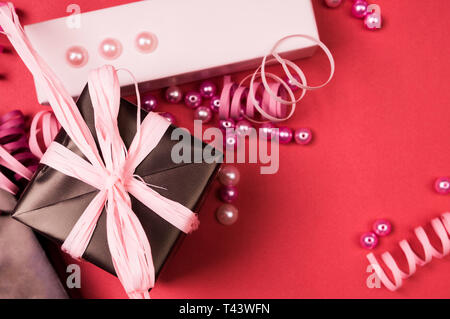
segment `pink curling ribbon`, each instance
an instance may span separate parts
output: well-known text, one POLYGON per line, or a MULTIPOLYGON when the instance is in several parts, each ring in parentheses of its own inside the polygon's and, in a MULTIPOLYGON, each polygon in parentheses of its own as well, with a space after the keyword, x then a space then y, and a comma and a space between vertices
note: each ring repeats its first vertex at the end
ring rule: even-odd
POLYGON ((135 169, 157 145, 171 123, 154 113, 149 113, 141 123, 139 93, 137 113, 137 131, 128 151, 119 133, 117 119, 120 103, 120 88, 116 70, 111 66, 104 66, 91 72, 88 81, 89 91, 94 110, 95 125, 99 146, 98 150, 92 134, 83 119, 74 101, 51 70, 32 47, 25 35, 11 2, 0 6, 0 24, 18 53, 35 78, 45 91, 57 119, 68 135, 83 154, 86 160, 56 142, 52 143, 42 158, 41 162, 67 175, 78 179, 98 189, 98 193, 85 210, 64 242, 62 249, 75 258, 81 258, 90 240, 100 215, 105 207, 107 218, 107 239, 114 267, 118 277, 130 298, 149 298, 148 290, 154 286, 155 276, 150 244, 141 224, 131 208, 130 194, 168 222, 187 234, 198 227, 197 215, 182 205, 166 198, 150 188, 139 177, 134 175, 135 169))
POLYGON ((307 35, 297 34, 284 37, 277 42, 268 54, 264 57, 260 66, 256 69, 254 73, 247 76, 238 84, 232 82, 229 76, 224 77, 224 83, 222 92, 220 97, 219 116, 222 119, 232 118, 238 120, 243 116, 249 120, 256 123, 263 123, 268 121, 279 122, 287 120, 294 114, 297 103, 301 101, 308 90, 315 90, 324 87, 330 82, 334 75, 335 69, 335 63, 332 54, 325 44, 319 40, 307 35), (289 60, 283 58, 276 52, 279 46, 284 42, 293 38, 305 38, 315 43, 325 52, 330 64, 330 74, 327 80, 323 84, 316 86, 308 86, 305 74, 298 65, 289 60), (280 63, 287 77, 292 85, 303 90, 301 94, 297 99, 288 83, 275 74, 266 71, 266 64, 276 62, 280 63), (261 121, 255 118, 255 110, 261 115, 261 121), (250 79, 250 84, 248 88, 244 88, 243 84, 250 79), (266 78, 270 78, 275 82, 269 84, 266 78), (261 78, 261 82, 256 82, 256 78, 261 78), (290 112, 286 111, 290 105, 290 112), (287 95, 288 99, 284 98, 283 95, 287 95), (294 70, 294 76, 290 69, 294 70), (296 80, 295 74, 300 80, 296 80))
POLYGON ((60 129, 60 125, 52 111, 48 110, 44 110, 39 112, 34 116, 30 127, 29 146, 30 150, 38 159, 42 158, 43 154, 53 141, 60 129))
POLYGON ((18 110, 14 110, 0 117, 0 167, 3 167, 15 173, 13 177, 9 178, 0 171, 0 189, 4 190, 14 195, 20 190, 14 182, 16 182, 23 178, 30 180, 36 168, 37 161, 33 155, 29 151, 26 137, 25 126, 25 120, 22 112, 18 110))
POLYGON ((403 272, 398 265, 390 253, 386 252, 381 255, 382 260, 392 273, 394 282, 391 281, 379 264, 377 259, 373 253, 370 253, 366 256, 380 280, 389 290, 394 291, 401 287, 404 279, 408 278, 416 272, 416 265, 423 266, 429 263, 433 257, 441 259, 450 254, 450 241, 449 237, 450 233, 450 213, 446 212, 440 218, 436 218, 431 221, 431 225, 433 229, 440 241, 442 246, 442 253, 432 245, 423 227, 417 227, 415 230, 415 234, 423 249, 424 255, 423 259, 414 252, 409 243, 405 240, 400 241, 399 245, 405 256, 408 266, 408 272, 403 272))

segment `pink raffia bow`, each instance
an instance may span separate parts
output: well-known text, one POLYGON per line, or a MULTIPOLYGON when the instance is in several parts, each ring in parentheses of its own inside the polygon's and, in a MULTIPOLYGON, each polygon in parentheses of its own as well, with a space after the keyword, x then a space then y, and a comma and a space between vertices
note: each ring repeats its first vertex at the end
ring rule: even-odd
POLYGON ((148 290, 154 286, 155 276, 150 244, 141 224, 132 210, 129 193, 158 215, 185 233, 189 233, 198 227, 197 215, 181 204, 163 197, 134 175, 135 169, 157 145, 171 123, 154 113, 149 113, 141 123, 140 110, 137 110, 137 131, 128 151, 119 133, 117 119, 120 103, 120 87, 116 70, 111 66, 104 66, 91 72, 88 81, 89 91, 94 109, 95 127, 99 145, 98 150, 93 136, 73 100, 51 70, 32 47, 25 35, 11 3, 0 5, 0 25, 16 50, 35 78, 45 90, 51 106, 58 121, 72 140, 87 159, 85 160, 60 144, 53 142, 42 158, 41 162, 67 175, 80 180, 100 190, 85 210, 64 242, 62 249, 76 258, 80 258, 88 245, 100 215, 105 207, 107 216, 107 239, 116 273, 130 298, 149 298, 148 290))

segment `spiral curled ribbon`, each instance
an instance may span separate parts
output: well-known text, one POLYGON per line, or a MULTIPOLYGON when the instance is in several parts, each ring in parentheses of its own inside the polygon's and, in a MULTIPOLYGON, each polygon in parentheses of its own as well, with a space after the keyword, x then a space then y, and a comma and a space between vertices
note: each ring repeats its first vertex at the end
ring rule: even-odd
POLYGON ((154 113, 149 113, 141 123, 140 111, 137 107, 137 131, 128 151, 125 146, 119 132, 117 120, 120 103, 120 88, 116 70, 111 66, 104 66, 91 72, 88 81, 89 90, 94 110, 95 126, 99 145, 98 149, 92 135, 73 100, 57 78, 32 47, 25 35, 11 3, 0 5, 0 24, 14 47, 35 78, 45 90, 51 106, 58 121, 87 160, 84 159, 56 142, 52 143, 42 158, 41 162, 67 175, 80 180, 98 189, 98 193, 82 214, 63 244, 62 249, 77 259, 82 256, 90 240, 102 210, 106 208, 107 230, 107 239, 114 267, 118 277, 130 298, 149 298, 148 290, 154 286, 155 276, 150 244, 141 224, 131 208, 130 194, 158 215, 185 233, 195 230, 198 225, 197 215, 182 205, 164 197, 152 189, 134 174, 136 168, 156 146, 171 123, 154 113))
POLYGON ((30 126, 29 145, 30 150, 33 155, 39 159, 41 159, 46 150, 50 145, 53 141, 60 129, 60 125, 52 111, 48 110, 44 110, 39 112, 34 116, 30 126))
POLYGON ((369 253, 367 257, 375 272, 380 280, 389 290, 394 291, 401 287, 403 283, 403 279, 407 279, 416 272, 417 265, 423 266, 429 263, 433 257, 441 259, 450 254, 450 213, 448 212, 443 214, 440 218, 431 219, 431 225, 441 243, 442 253, 432 245, 423 227, 417 227, 415 230, 415 234, 422 247, 425 256, 422 258, 417 255, 406 240, 399 241, 399 245, 406 258, 408 266, 408 272, 402 271, 390 253, 386 252, 381 255, 381 258, 392 274, 394 282, 391 281, 379 264, 377 259, 373 253, 369 253))
POLYGON ((251 74, 245 77, 239 84, 232 82, 230 76, 225 76, 223 86, 222 92, 220 96, 219 117, 222 119, 232 118, 238 120, 243 116, 249 120, 256 123, 261 123, 269 121, 278 122, 287 120, 294 114, 297 103, 301 101, 308 90, 315 90, 324 87, 332 80, 335 70, 335 63, 332 54, 325 44, 311 36, 300 34, 295 34, 284 37, 275 43, 269 54, 263 57, 261 65, 251 74), (323 84, 316 86, 308 86, 306 76, 300 67, 291 61, 281 57, 276 51, 281 44, 286 41, 295 38, 300 38, 309 40, 320 47, 325 53, 329 61, 330 67, 330 73, 328 78, 323 84), (273 62, 277 62, 281 65, 289 83, 273 73, 266 72, 266 65, 273 62), (302 89, 300 96, 296 99, 292 87, 302 89), (250 79, 250 83, 248 88, 242 85, 250 79), (269 83, 266 78, 270 78, 275 82, 269 83), (255 118, 259 112, 261 120, 255 118), (258 77, 262 81, 255 81, 258 77), (294 76, 290 69, 294 71, 294 76))
POLYGON ((0 117, 0 166, 6 168, 15 174, 14 176, 9 178, 0 171, 0 189, 4 190, 14 195, 19 191, 19 187, 14 183, 23 178, 30 180, 37 166, 36 158, 31 153, 29 150, 25 130, 25 120, 22 112, 18 110, 14 110, 0 117))

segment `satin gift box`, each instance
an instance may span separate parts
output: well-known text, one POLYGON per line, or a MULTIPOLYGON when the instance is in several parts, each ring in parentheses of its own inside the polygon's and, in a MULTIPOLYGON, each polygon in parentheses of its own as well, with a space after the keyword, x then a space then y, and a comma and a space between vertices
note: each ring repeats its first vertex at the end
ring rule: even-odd
MULTIPOLYGON (((61 245, 87 206, 97 194, 98 190, 80 181, 44 165, 40 165, 39 169, 21 197, 15 211, 13 217, 61 245)), ((220 167, 219 163, 173 163, 171 156, 172 147, 179 142, 171 139, 171 133, 176 127, 171 125, 158 145, 137 168, 135 173, 144 179, 147 183, 165 188, 153 188, 165 197, 178 202, 195 212, 198 211, 206 190, 220 167)), ((132 200, 132 207, 134 212, 139 219, 148 237, 151 246, 156 275, 158 275, 169 255, 179 240, 184 237, 184 233, 164 220, 130 195, 132 200)), ((106 232, 106 213, 103 211, 91 240, 83 256, 84 259, 115 275, 115 273, 107 243, 106 232)), ((136 131, 136 106, 121 98, 120 110, 118 119, 120 135, 128 148, 136 131)), ((93 110, 87 86, 79 97, 77 104, 83 117, 97 141, 94 125, 93 110)), ((57 142, 65 146, 77 154, 82 154, 62 129, 56 138, 57 142)), ((207 144, 195 142, 191 137, 191 150, 193 155, 196 148, 204 148, 207 144)), ((222 153, 216 152, 217 156, 222 157, 222 153)))

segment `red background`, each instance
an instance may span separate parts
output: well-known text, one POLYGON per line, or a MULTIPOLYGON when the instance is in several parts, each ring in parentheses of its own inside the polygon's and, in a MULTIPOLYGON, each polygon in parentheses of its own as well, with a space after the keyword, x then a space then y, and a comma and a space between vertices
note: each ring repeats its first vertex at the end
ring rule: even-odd
MULTIPOLYGON (((384 20, 383 30, 375 32, 365 30, 361 21, 350 17, 350 0, 337 9, 328 9, 319 1, 313 0, 321 38, 333 52, 337 66, 335 78, 329 86, 321 90, 308 93, 293 118, 286 124, 293 128, 310 127, 314 133, 314 142, 308 146, 287 145, 280 148, 280 169, 277 175, 259 175, 259 166, 254 164, 240 165, 242 180, 239 185, 240 197, 236 204, 241 216, 235 225, 226 228, 215 221, 214 212, 220 203, 212 191, 201 212, 201 228, 186 239, 182 247, 167 266, 151 294, 155 298, 377 298, 450 297, 450 259, 436 260, 422 268, 395 293, 384 289, 369 289, 366 285, 367 252, 358 245, 359 234, 368 230, 375 219, 384 217, 390 219, 395 228, 393 234, 381 240, 377 253, 387 250, 398 251, 397 241, 404 238, 412 238, 412 228, 426 223, 448 209, 449 198, 433 192, 433 180, 442 175, 450 175, 450 91, 448 87, 450 11, 446 0, 420 1, 372 1, 380 4, 384 20)), ((0 82, 0 105, 2 113, 19 107, 30 116, 42 108, 37 102, 32 77, 14 52, 0 55, 0 67, 3 78, 0 82)), ((77 294, 85 298, 121 298, 126 297, 117 279, 92 265, 82 262, 82 287, 77 294)), ((66 15, 66 6, 74 1, 34 0, 17 0, 14 4, 23 11, 23 25, 66 15)), ((328 68, 323 53, 298 62, 306 71, 311 83, 318 83, 325 78, 328 68)), ((159 108, 176 114, 179 126, 192 127, 192 113, 181 105, 163 105, 159 108)), ((76 0, 83 12, 129 2, 125 0, 76 0)), ((233 77, 238 78, 249 73, 244 72, 233 77)), ((64 257, 67 263, 73 262, 69 257, 64 257)))

